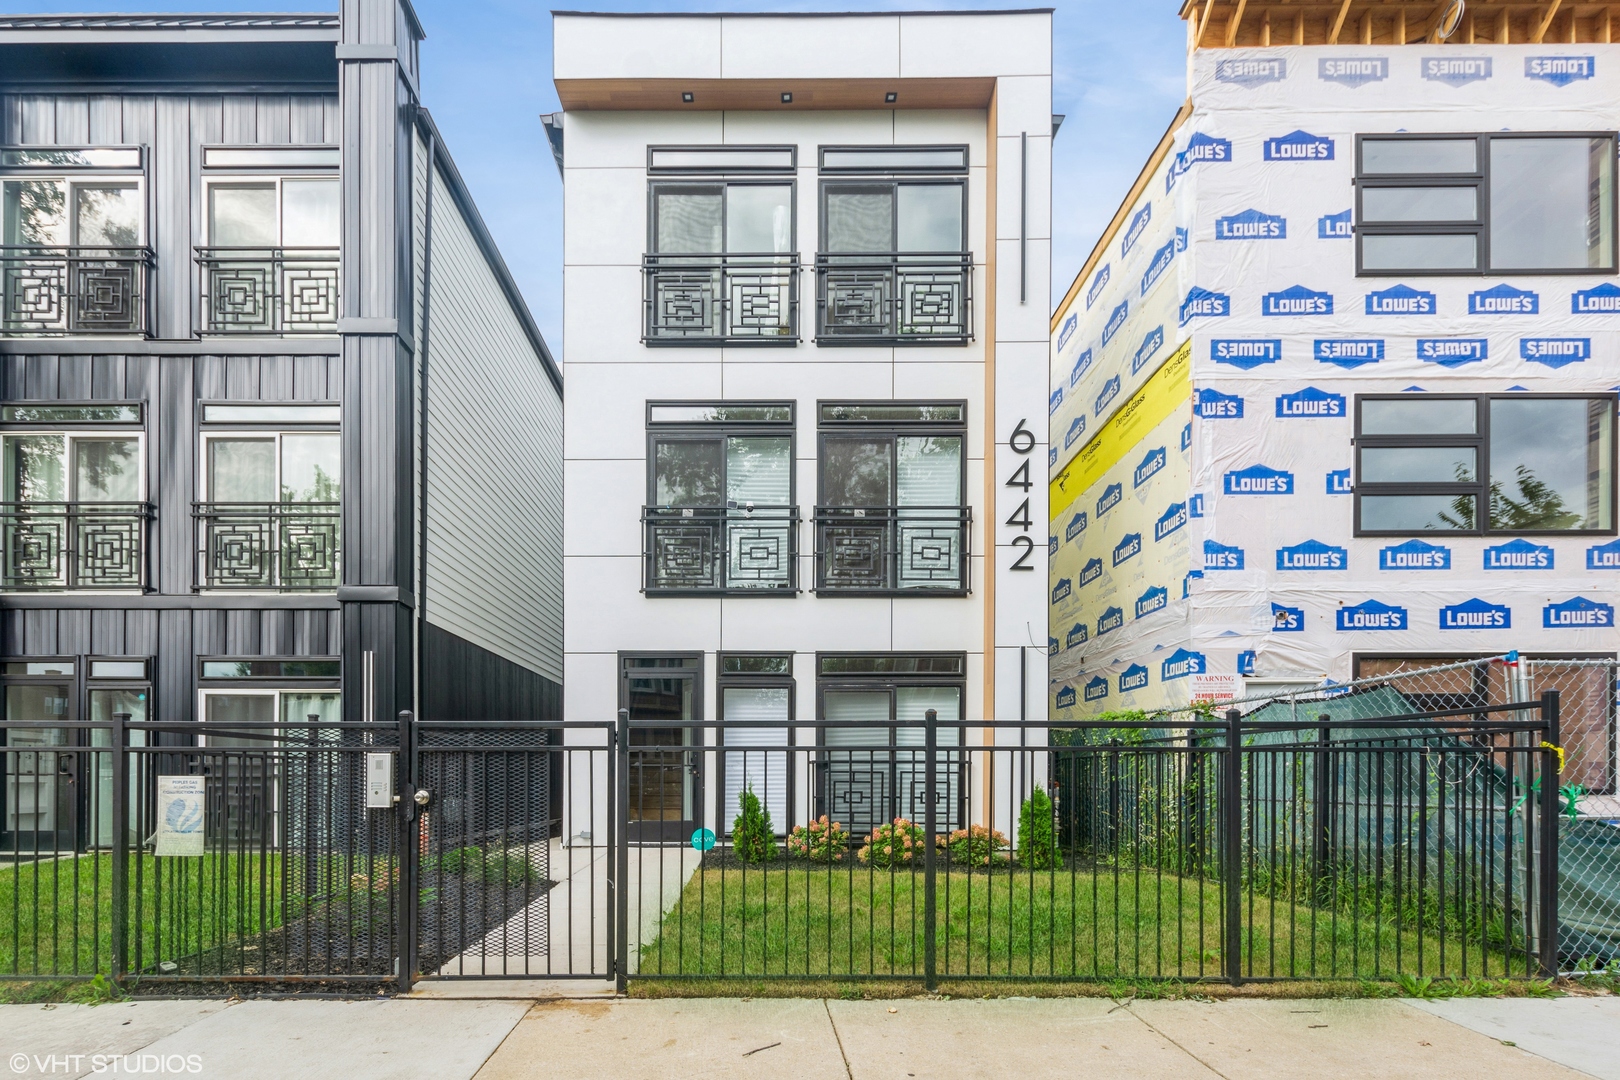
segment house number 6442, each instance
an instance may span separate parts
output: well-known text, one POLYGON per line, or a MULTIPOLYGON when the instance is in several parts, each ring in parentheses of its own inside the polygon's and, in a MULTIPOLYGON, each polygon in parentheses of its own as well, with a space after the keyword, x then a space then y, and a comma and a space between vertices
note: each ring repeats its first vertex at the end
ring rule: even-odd
POLYGON ((1006 519, 1005 525, 1019 529, 1021 533, 1013 538, 1011 546, 1020 552, 1010 566, 1009 570, 1033 572, 1035 568, 1030 562, 1034 549, 1034 542, 1029 533, 1032 527, 1029 493, 1033 486, 1030 471, 1030 455, 1036 445, 1035 436, 1025 426, 1026 420, 1021 419, 1009 437, 1009 447, 1022 458, 1017 468, 1005 482, 1005 486, 1022 489, 1026 496, 1013 514, 1006 519))

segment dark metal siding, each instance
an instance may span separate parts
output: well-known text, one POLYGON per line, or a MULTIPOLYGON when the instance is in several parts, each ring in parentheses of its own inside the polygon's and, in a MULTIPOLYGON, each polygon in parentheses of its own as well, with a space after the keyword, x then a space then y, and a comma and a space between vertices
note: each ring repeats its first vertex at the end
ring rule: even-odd
POLYGON ((561 684, 507 660, 430 623, 424 625, 423 656, 425 683, 423 718, 430 721, 486 720, 490 721, 560 720, 562 711, 561 684))

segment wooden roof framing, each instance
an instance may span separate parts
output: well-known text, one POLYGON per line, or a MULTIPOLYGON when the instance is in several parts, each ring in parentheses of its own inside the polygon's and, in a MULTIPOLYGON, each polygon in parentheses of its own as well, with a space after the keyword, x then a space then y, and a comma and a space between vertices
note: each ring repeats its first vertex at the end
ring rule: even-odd
POLYGON ((1449 37, 1440 37, 1458 0, 1183 0, 1180 16, 1188 23, 1189 49, 1285 45, 1324 45, 1613 43, 1620 32, 1620 2, 1593 3, 1588 0, 1469 0, 1449 37))

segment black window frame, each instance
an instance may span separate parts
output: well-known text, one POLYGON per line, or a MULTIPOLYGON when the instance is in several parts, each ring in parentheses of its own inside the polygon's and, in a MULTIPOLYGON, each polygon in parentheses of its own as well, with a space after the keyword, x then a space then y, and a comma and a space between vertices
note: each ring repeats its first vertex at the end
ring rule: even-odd
POLYGON ((662 173, 651 176, 648 182, 648 194, 646 252, 651 256, 718 258, 725 256, 771 256, 785 259, 798 253, 798 179, 790 173, 768 174, 763 172, 740 175, 730 172, 717 172, 713 174, 662 173), (788 187, 790 195, 790 236, 788 250, 780 253, 729 251, 727 244, 726 194, 733 187, 788 187), (717 188, 721 190, 721 250, 717 252, 660 251, 657 245, 658 227, 658 196, 661 190, 682 189, 717 188))
POLYGON ((1616 415, 1617 398, 1613 393, 1425 393, 1419 400, 1467 400, 1475 402, 1475 431, 1471 434, 1425 434, 1363 435, 1363 404, 1368 401, 1414 401, 1414 394, 1357 394, 1354 401, 1352 487, 1354 536, 1423 538, 1480 536, 1485 537, 1571 537, 1620 535, 1620 510, 1615 501, 1620 494, 1620 453, 1615 448, 1620 445, 1620 416, 1616 415), (1489 500, 1491 473, 1489 454, 1491 401, 1518 399, 1607 401, 1611 412, 1611 459, 1609 463, 1610 526, 1600 529, 1536 530, 1506 530, 1490 528, 1489 500), (1465 447, 1476 449, 1474 482, 1423 482, 1364 484, 1361 480, 1361 450, 1371 448, 1465 447), (1424 495, 1473 495, 1475 499, 1475 528, 1471 530, 1375 530, 1362 527, 1362 499, 1364 495, 1424 495))
POLYGON ((343 661, 341 655, 320 655, 302 656, 280 655, 200 655, 194 659, 198 690, 217 690, 238 687, 247 689, 324 690, 342 690, 343 661), (228 663, 275 663, 279 664, 334 663, 338 664, 338 673, 334 675, 301 676, 283 673, 236 676, 204 675, 206 663, 228 663))
POLYGON ((642 344, 651 347, 796 347, 801 338, 799 322, 799 195, 797 145, 648 145, 646 211, 643 269, 642 344), (785 252, 729 252, 727 204, 730 188, 752 186, 788 187, 790 238, 785 252), (658 241, 659 193, 681 189, 718 189, 721 197, 721 239, 719 252, 659 251, 658 241), (703 164, 664 166, 656 164, 658 153, 667 151, 722 155, 753 152, 787 154, 787 165, 703 164), (664 318, 666 289, 676 313, 664 318), (750 300, 764 309, 759 315, 746 314, 750 300))
POLYGON ((1620 273, 1620 135, 1613 131, 1516 131, 1484 133, 1419 132, 1359 133, 1355 136, 1354 208, 1355 268, 1356 277, 1496 277, 1516 275, 1558 276, 1577 275, 1612 276, 1620 273), (1490 143, 1498 139, 1547 139, 1551 138, 1608 140, 1614 173, 1614 195, 1618 205, 1610 207, 1610 266, 1559 269, 1493 267, 1491 260, 1490 227, 1490 143), (1411 222, 1364 224, 1363 195, 1368 188, 1467 187, 1476 188, 1476 219, 1472 222, 1411 222), (1368 235, 1474 235, 1477 239, 1478 265, 1473 269, 1367 269, 1363 257, 1363 238, 1368 235), (1364 166, 1365 141, 1473 141, 1475 145, 1475 171, 1466 173, 1366 173, 1364 166))
MULTIPOLYGON (((818 540, 816 558, 816 592, 824 596, 963 597, 971 593, 972 571, 972 508, 969 502, 967 476, 970 461, 968 403, 966 399, 903 400, 865 399, 817 401, 817 482, 815 512, 818 540), (898 483, 897 438, 909 436, 958 437, 962 446, 957 504, 951 508, 959 511, 962 534, 960 584, 942 588, 908 587, 857 588, 826 585, 819 540, 824 527, 829 524, 828 512, 856 508, 836 507, 827 502, 826 483, 827 440, 846 435, 888 439, 890 446, 891 483, 898 483), (957 421, 932 418, 872 420, 828 418, 827 409, 864 406, 932 408, 946 405, 961 410, 957 421)), ((886 509, 892 512, 900 510, 897 503, 886 509)))
POLYGON ((816 343, 822 346, 966 346, 974 340, 972 288, 974 267, 970 226, 971 154, 967 144, 835 144, 818 146, 817 237, 817 304, 816 343), (949 186, 961 189, 961 234, 958 248, 952 251, 903 252, 898 245, 901 222, 898 194, 899 186, 949 186), (886 252, 834 252, 828 246, 828 197, 839 190, 889 188, 893 207, 890 242, 886 252), (955 321, 943 324, 944 333, 918 332, 900 312, 906 280, 912 276, 924 291, 930 284, 943 285, 958 298, 955 321), (924 153, 943 151, 960 152, 960 165, 849 164, 828 166, 828 152, 885 154, 924 153), (846 303, 878 302, 885 291, 894 293, 887 300, 896 307, 892 317, 871 313, 871 324, 829 316, 829 310, 838 306, 828 293, 844 295, 846 303), (887 286, 874 286, 874 281, 887 279, 887 286))
MULTIPOLYGON (((825 814, 839 818, 829 806, 830 797, 826 789, 833 753, 840 749, 828 746, 825 703, 827 691, 886 691, 889 696, 889 720, 869 726, 886 728, 889 751, 888 767, 892 777, 899 765, 899 751, 919 755, 921 747, 901 747, 896 734, 901 726, 916 726, 897 721, 898 690, 907 687, 951 687, 959 690, 958 716, 952 720, 937 718, 937 726, 958 729, 958 744, 939 748, 946 754, 955 752, 959 796, 953 813, 947 810, 946 821, 965 822, 969 799, 970 756, 967 752, 967 653, 956 651, 879 651, 818 651, 815 655, 815 734, 817 747, 817 778, 812 787, 811 820, 825 814), (850 671, 824 672, 826 660, 857 660, 869 658, 891 660, 956 660, 958 672, 850 671)), ((898 813, 899 798, 891 782, 887 812, 875 818, 879 823, 890 819, 898 813)), ((860 842, 857 834, 851 841, 860 842)))
MULTIPOLYGON (((727 689, 787 689, 788 716, 783 726, 787 733, 786 746, 797 746, 797 688, 793 667, 794 654, 790 651, 777 650, 719 651, 716 656, 715 701, 718 751, 716 757, 715 798, 721 805, 716 817, 716 833, 729 839, 736 809, 725 804, 727 762, 725 701, 727 689), (787 660, 786 672, 726 672, 726 660, 733 658, 780 658, 787 660)), ((778 836, 786 836, 796 824, 797 756, 791 751, 767 750, 753 751, 764 753, 785 753, 787 757, 785 792, 786 818, 781 821, 773 821, 773 832, 778 836)), ((736 752, 747 752, 753 748, 739 747, 736 752)))
MULTIPOLYGON (((817 402, 817 507, 826 506, 826 443, 829 436, 836 438, 846 433, 888 438, 891 445, 891 477, 896 477, 897 469, 894 446, 898 437, 911 436, 959 437, 963 442, 957 507, 968 510, 967 477, 969 457, 967 399, 896 401, 868 399, 863 400, 821 400, 817 402), (860 420, 828 419, 825 414, 826 407, 868 406, 894 407, 960 406, 961 419, 954 421, 925 418, 913 420, 860 420)), ((907 590, 900 595, 912 595, 915 590, 907 590)))
MULTIPOLYGON (((643 569, 642 594, 649 596, 708 596, 769 597, 795 596, 800 591, 798 581, 797 402, 792 400, 648 400, 645 405, 646 455, 642 551, 643 569), (789 493, 781 517, 788 531, 787 584, 777 588, 655 586, 650 547, 655 520, 682 508, 664 507, 657 502, 657 449, 660 441, 721 443, 719 486, 721 504, 726 487, 726 464, 725 443, 730 437, 786 437, 789 444, 789 493), (786 420, 654 420, 654 410, 660 407, 760 408, 787 409, 786 420)), ((722 505, 706 509, 719 512, 744 508, 722 505)))

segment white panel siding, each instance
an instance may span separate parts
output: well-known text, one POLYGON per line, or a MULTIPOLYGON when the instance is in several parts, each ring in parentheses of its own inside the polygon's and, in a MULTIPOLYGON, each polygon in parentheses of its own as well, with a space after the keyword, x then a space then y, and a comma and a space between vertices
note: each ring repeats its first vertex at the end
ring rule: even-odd
POLYGON ((428 338, 427 522, 428 530, 426 618, 433 624, 560 683, 562 676, 562 401, 441 175, 434 173, 432 271, 428 338))

